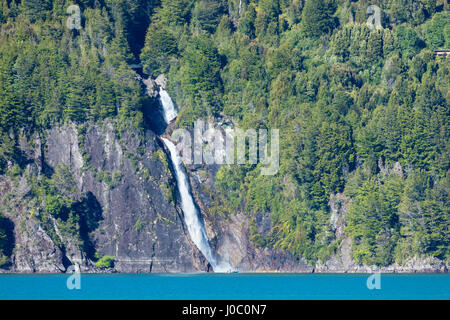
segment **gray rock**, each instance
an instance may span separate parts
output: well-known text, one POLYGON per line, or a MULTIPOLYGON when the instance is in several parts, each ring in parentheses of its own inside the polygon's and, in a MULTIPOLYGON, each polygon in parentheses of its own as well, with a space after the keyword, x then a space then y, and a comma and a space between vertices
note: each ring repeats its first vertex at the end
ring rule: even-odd
POLYGON ((164 74, 160 74, 155 80, 156 81, 154 81, 156 85, 157 85, 163 89, 167 88, 166 87, 167 81, 167 79, 164 74))
POLYGON ((155 87, 155 81, 149 77, 150 78, 144 79, 142 79, 142 83, 146 86, 146 91, 147 95, 151 96, 152 97, 157 97, 159 93, 158 92, 154 87, 155 87))
POLYGON ((343 237, 345 233, 345 227, 346 223, 345 214, 347 212, 349 199, 346 195, 342 193, 336 194, 330 194, 329 206, 331 211, 330 221, 331 225, 331 230, 335 233, 335 237, 339 239, 343 237))
MULTIPOLYGON (((307 264, 303 259, 299 259, 290 254, 267 248, 257 248, 250 239, 250 226, 249 217, 245 214, 241 212, 231 213, 225 217, 211 214, 209 210, 212 204, 212 200, 208 194, 202 191, 205 187, 210 191, 214 192, 214 184, 215 174, 218 169, 217 165, 201 166, 200 167, 191 165, 188 171, 191 176, 190 182, 192 187, 194 197, 201 210, 207 231, 212 247, 220 258, 230 262, 234 268, 241 272, 313 272, 313 266, 307 264)), ((270 212, 260 216, 257 224, 261 233, 266 235, 271 229, 271 219, 270 212)))
MULTIPOLYGON (((181 210, 168 200, 168 191, 175 182, 170 171, 153 153, 162 151, 157 137, 150 131, 142 132, 131 130, 123 132, 120 140, 112 122, 106 122, 98 125, 88 125, 85 131, 83 144, 78 139, 78 128, 72 123, 53 128, 47 133, 44 160, 51 173, 58 164, 64 164, 70 171, 75 181, 76 190, 69 196, 81 204, 89 200, 88 207, 95 207, 91 202, 98 205, 98 226, 93 230, 89 230, 88 239, 100 256, 109 255, 115 258, 115 271, 124 272, 196 272, 208 270, 208 265, 203 256, 190 240, 185 227, 181 210)), ((30 196, 23 206, 16 206, 29 193, 30 187, 22 176, 16 185, 4 177, 0 185, 0 199, 11 193, 15 194, 10 201, 10 210, 1 209, 12 219, 15 226, 15 247, 10 271, 19 272, 64 272, 69 264, 78 264, 83 272, 98 272, 91 257, 82 249, 78 237, 65 234, 53 218, 50 222, 57 236, 62 239, 63 247, 58 246, 39 223, 38 219, 30 218, 25 206, 30 207, 35 199, 30 196)))

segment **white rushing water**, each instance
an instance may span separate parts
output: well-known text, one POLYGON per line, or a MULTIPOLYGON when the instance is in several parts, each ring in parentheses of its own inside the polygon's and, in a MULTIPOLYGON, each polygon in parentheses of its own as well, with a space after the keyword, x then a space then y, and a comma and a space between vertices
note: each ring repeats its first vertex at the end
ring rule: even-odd
MULTIPOLYGON (((169 150, 173 167, 174 167, 178 190, 181 198, 181 205, 184 215, 184 219, 191 239, 197 247, 203 254, 212 267, 215 272, 231 272, 232 269, 228 262, 218 262, 213 253, 209 243, 205 228, 202 222, 189 189, 189 185, 187 177, 183 171, 181 158, 175 145, 168 139, 162 138, 163 142, 169 150)), ((168 124, 177 117, 177 112, 170 97, 166 91, 161 88, 160 91, 160 97, 164 112, 164 118, 167 124, 168 124)))
POLYGON ((160 98, 163 108, 164 112, 163 115, 166 122, 168 124, 172 121, 177 117, 177 112, 173 103, 168 93, 162 88, 160 88, 159 95, 160 93, 160 98))
POLYGON ((198 211, 195 205, 189 189, 189 186, 187 178, 182 169, 182 164, 181 159, 175 145, 169 139, 161 138, 169 150, 174 168, 177 182, 177 186, 181 197, 181 205, 184 215, 184 219, 191 239, 197 247, 203 254, 210 264, 215 272, 227 272, 231 271, 231 267, 226 263, 218 263, 212 252, 204 226, 200 220, 198 211))

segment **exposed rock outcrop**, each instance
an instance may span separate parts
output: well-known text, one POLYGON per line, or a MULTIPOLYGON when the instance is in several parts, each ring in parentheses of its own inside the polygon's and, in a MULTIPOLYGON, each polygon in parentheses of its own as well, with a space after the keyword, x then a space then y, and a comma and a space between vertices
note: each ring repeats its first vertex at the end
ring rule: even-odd
MULTIPOLYGON (((214 190, 214 178, 219 166, 215 165, 204 166, 192 165, 189 170, 191 177, 190 181, 192 188, 194 197, 202 212, 205 222, 206 229, 213 248, 220 257, 228 261, 240 272, 313 272, 313 266, 307 264, 303 259, 299 259, 288 253, 281 252, 268 248, 259 248, 254 245, 250 238, 250 224, 249 217, 240 211, 235 214, 230 214, 225 217, 211 214, 209 209, 211 208, 212 202, 211 198, 203 190, 205 189, 214 190)), ((271 218, 270 213, 266 215, 261 215, 261 219, 256 223, 263 229, 270 231, 271 218)))
MULTIPOLYGON (((314 272, 341 273, 372 273, 376 272, 391 273, 438 272, 448 272, 447 267, 444 262, 432 257, 415 257, 402 264, 395 263, 389 266, 383 267, 360 265, 353 261, 351 248, 352 240, 346 235, 345 230, 346 222, 345 215, 349 206, 350 198, 341 192, 337 194, 331 194, 329 204, 331 212, 330 222, 332 231, 334 231, 336 239, 340 240, 340 247, 337 255, 334 256, 324 263, 320 263, 315 266, 314 272)), ((395 164, 394 169, 400 172, 399 165, 395 164)))
POLYGON ((155 80, 154 83, 163 89, 166 89, 167 79, 164 74, 160 74, 155 80))
POLYGON ((159 93, 158 92, 155 88, 155 83, 153 79, 151 79, 151 77, 146 78, 148 79, 141 79, 144 84, 146 87, 146 94, 151 97, 157 97, 159 93))
POLYGON ((87 208, 97 208, 98 226, 87 235, 99 256, 108 255, 115 258, 115 270, 121 272, 192 272, 207 271, 208 267, 204 257, 190 241, 184 227, 181 210, 174 205, 173 178, 164 152, 155 135, 150 130, 143 133, 135 129, 124 130, 120 135, 116 130, 117 126, 111 122, 105 122, 101 125, 87 125, 84 129, 84 142, 78 140, 78 128, 73 124, 53 128, 47 133, 45 149, 42 153, 36 151, 37 157, 33 158, 22 176, 17 177, 17 182, 3 176, 0 182, 0 200, 7 198, 1 211, 15 224, 15 246, 8 272, 63 272, 71 264, 79 264, 83 272, 98 271, 92 260, 81 248, 80 239, 75 236, 67 235, 59 228, 56 220, 50 221, 55 233, 50 236, 41 225, 38 215, 44 204, 35 202, 35 198, 31 193, 31 179, 37 179, 45 173, 50 176, 58 165, 64 164, 72 174, 76 187, 71 196, 82 205, 83 201, 88 201, 87 208), (48 172, 41 171, 37 164, 43 160, 48 172))

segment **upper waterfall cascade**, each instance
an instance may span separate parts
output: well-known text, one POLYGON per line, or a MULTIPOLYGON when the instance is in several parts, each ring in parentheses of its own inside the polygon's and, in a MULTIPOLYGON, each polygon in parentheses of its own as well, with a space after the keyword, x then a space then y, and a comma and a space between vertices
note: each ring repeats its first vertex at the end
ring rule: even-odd
POLYGON ((159 92, 161 103, 164 111, 163 115, 166 122, 168 124, 172 121, 177 117, 177 112, 173 103, 172 100, 167 92, 162 88, 161 87, 159 92))

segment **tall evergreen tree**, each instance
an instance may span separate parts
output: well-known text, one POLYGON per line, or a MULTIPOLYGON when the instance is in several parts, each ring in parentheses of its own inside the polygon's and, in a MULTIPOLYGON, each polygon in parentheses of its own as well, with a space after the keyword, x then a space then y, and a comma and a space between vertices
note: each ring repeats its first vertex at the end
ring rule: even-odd
POLYGON ((336 26, 336 22, 333 16, 336 9, 336 3, 332 0, 307 0, 302 14, 302 25, 305 32, 309 35, 313 37, 317 37, 325 33, 331 32, 334 28, 336 26))

